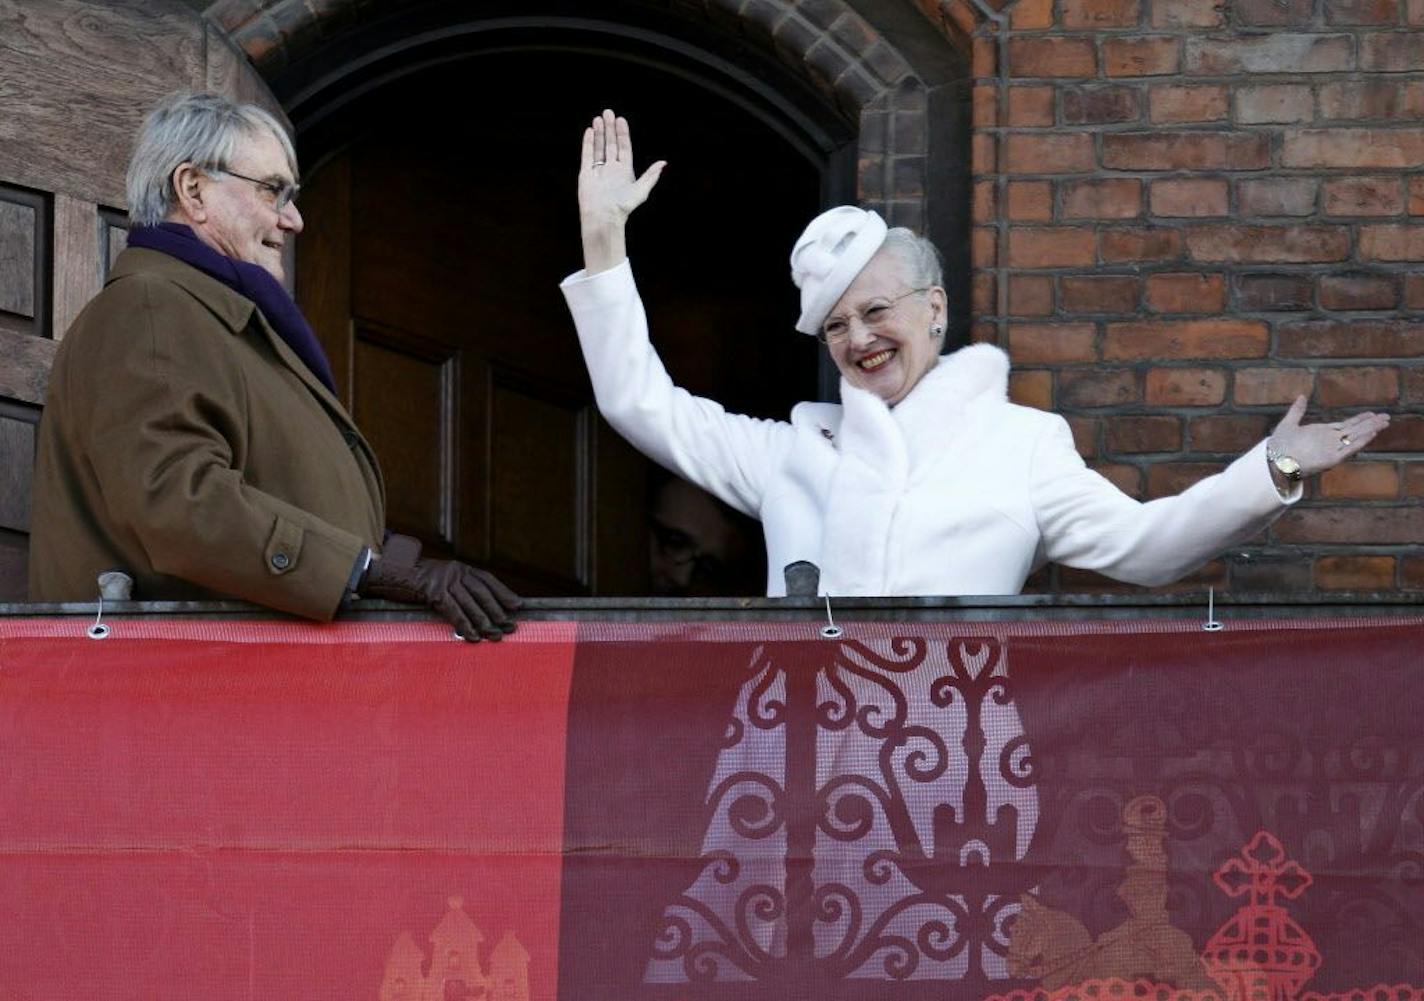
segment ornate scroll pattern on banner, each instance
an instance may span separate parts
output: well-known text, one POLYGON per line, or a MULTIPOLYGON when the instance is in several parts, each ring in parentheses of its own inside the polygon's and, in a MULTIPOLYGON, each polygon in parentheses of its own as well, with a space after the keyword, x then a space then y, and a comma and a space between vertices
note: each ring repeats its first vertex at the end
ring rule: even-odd
POLYGON ((1003 647, 994 640, 929 642, 904 637, 879 645, 852 641, 759 647, 727 728, 705 807, 704 867, 683 893, 666 907, 644 978, 648 984, 735 982, 822 984, 854 978, 957 981, 963 987, 1005 978, 1008 941, 1005 927, 1034 878, 1032 867, 1011 864, 1024 857, 1038 820, 1037 776, 1016 707, 1003 647))
POLYGON ((485 937, 465 911, 463 899, 457 895, 448 899, 448 910, 430 935, 432 951, 428 957, 408 932, 401 932, 391 950, 379 994, 379 1001, 529 1001, 529 954, 512 934, 506 932, 490 951, 487 962, 482 962, 480 953, 485 937))
POLYGON ((1322 955, 1311 938, 1277 899, 1297 900, 1313 882, 1311 875, 1287 855, 1280 841, 1267 831, 1259 831, 1238 855, 1220 864, 1212 878, 1226 896, 1251 898, 1209 939, 1200 958, 1191 953, 1190 938, 1166 922, 1164 827, 1144 827, 1140 820, 1163 817, 1166 807, 1157 797, 1139 797, 1131 802, 1123 817, 1131 862, 1118 892, 1132 915, 1123 925, 1093 939, 1074 916, 1047 908, 1025 894, 1023 911, 1011 926, 1010 971, 1039 978, 1039 988, 989 996, 985 1001, 1087 1001, 1093 999, 1160 1001, 1424 1001, 1424 986, 1380 984, 1329 994, 1301 991, 1322 963, 1322 955))

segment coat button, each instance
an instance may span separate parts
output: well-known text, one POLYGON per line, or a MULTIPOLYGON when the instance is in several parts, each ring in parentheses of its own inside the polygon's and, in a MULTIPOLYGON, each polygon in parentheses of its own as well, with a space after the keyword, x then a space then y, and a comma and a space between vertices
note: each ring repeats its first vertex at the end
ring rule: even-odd
POLYGON ((278 552, 272 555, 270 562, 273 568, 279 571, 284 571, 290 566, 290 559, 288 555, 283 552, 278 552))
POLYGON ((343 429, 341 433, 344 440, 347 446, 352 449, 356 449, 359 439, 357 433, 349 429, 343 429))

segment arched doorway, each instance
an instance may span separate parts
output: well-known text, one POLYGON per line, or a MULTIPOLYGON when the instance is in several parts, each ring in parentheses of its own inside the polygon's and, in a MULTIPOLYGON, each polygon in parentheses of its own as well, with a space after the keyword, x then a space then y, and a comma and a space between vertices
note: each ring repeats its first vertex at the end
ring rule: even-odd
MULTIPOLYGON (((632 0, 592 5, 427 4, 392 12, 373 4, 323 36, 284 49, 265 75, 294 122, 306 171, 308 231, 301 243, 297 294, 329 348, 358 420, 373 438, 388 474, 392 527, 496 570, 529 594, 647 594, 648 467, 597 419, 557 281, 579 265, 574 179, 578 133, 599 107, 613 106, 633 120, 640 162, 665 157, 672 167, 632 228, 632 257, 659 348, 678 382, 744 412, 782 418, 796 400, 835 393, 812 342, 790 332, 796 309, 785 258, 796 233, 819 207, 843 200, 877 204, 895 223, 926 224, 928 120, 923 83, 886 57, 838 66, 825 53, 847 51, 848 7, 826 4, 841 33, 749 45, 744 24, 632 0)), ((760 591, 755 574, 732 593, 760 591)))

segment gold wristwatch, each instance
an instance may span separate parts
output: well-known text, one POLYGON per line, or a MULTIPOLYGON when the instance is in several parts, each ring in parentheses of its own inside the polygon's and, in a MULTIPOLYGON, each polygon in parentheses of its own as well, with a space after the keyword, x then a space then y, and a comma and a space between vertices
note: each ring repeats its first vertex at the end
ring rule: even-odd
POLYGON ((1272 464, 1289 482, 1296 483, 1301 481, 1303 477, 1302 469, 1298 461, 1294 458, 1278 451, 1269 440, 1266 449, 1266 457, 1272 464))

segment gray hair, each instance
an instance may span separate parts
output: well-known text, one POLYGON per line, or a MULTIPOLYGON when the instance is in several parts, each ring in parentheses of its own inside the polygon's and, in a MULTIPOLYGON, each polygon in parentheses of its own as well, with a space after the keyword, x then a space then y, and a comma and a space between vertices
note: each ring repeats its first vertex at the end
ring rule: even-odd
POLYGON ((943 267, 939 251, 932 242, 904 227, 895 227, 888 230, 880 249, 894 255, 906 269, 905 278, 912 287, 921 288, 932 286, 943 286, 943 267))
POLYGON ((232 158, 241 139, 259 135, 264 130, 271 132, 282 146, 294 179, 297 175, 295 148, 282 125, 273 115, 256 105, 236 103, 215 93, 177 93, 161 101, 145 119, 125 179, 131 224, 153 226, 165 220, 177 202, 171 176, 183 162, 191 162, 201 168, 222 169, 232 158))

